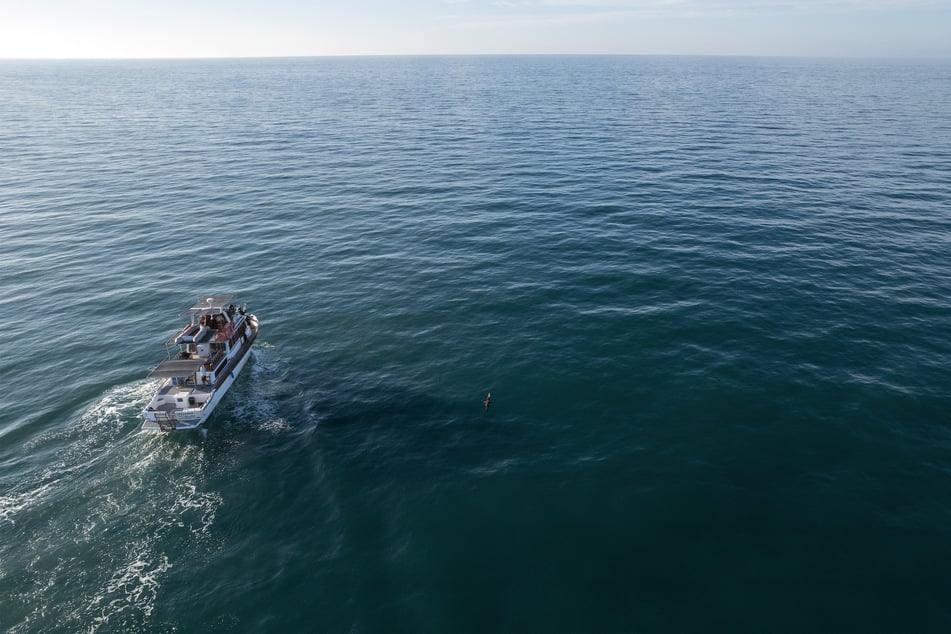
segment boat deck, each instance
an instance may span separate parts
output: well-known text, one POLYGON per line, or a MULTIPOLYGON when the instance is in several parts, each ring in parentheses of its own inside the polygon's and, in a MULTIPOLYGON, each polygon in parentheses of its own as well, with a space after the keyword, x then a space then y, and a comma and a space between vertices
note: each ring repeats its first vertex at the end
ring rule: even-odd
POLYGON ((258 334, 258 322, 257 317, 230 303, 233 297, 226 295, 213 295, 201 300, 186 313, 191 321, 167 343, 180 347, 176 356, 169 350, 169 357, 150 372, 149 377, 162 380, 149 404, 143 411, 144 422, 141 429, 168 431, 179 429, 192 429, 201 425, 210 414, 233 382, 250 355, 251 348, 258 334))

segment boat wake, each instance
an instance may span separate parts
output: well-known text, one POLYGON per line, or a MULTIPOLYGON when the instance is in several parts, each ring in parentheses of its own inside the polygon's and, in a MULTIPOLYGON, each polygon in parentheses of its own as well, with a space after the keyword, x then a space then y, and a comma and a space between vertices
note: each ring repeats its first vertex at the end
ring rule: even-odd
POLYGON ((23 454, 37 457, 35 463, 45 465, 41 470, 31 472, 15 482, 10 493, 0 496, 0 522, 16 523, 18 515, 23 511, 41 507, 45 500, 72 482, 75 476, 91 470, 108 458, 110 447, 114 447, 129 430, 129 421, 134 420, 153 387, 153 381, 141 381, 114 388, 79 415, 77 422, 39 436, 24 443, 23 454))
POLYGON ((25 470, 0 499, 0 527, 19 536, 0 545, 0 596, 6 597, 0 620, 0 630, 15 632, 31 631, 40 623, 56 622, 67 631, 134 630, 156 624, 156 599, 181 560, 199 561, 217 549, 212 528, 223 498, 212 483, 216 474, 201 441, 194 437, 138 434, 138 415, 154 390, 154 381, 142 381, 114 388, 63 427, 25 443, 25 453, 35 457, 36 471, 25 470), (8 544, 21 544, 16 550, 8 544))
POLYGON ((225 412, 230 422, 229 426, 249 427, 256 430, 277 434, 290 430, 291 426, 286 418, 280 414, 278 399, 280 391, 286 384, 283 379, 281 364, 271 359, 267 349, 271 346, 259 343, 251 352, 252 360, 248 367, 250 371, 250 379, 237 382, 232 389, 225 412))

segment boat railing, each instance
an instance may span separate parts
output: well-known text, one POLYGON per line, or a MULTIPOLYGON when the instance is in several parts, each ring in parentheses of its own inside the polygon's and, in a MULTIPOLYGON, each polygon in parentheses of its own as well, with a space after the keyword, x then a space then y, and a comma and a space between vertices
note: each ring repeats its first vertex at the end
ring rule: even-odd
MULTIPOLYGON (((174 431, 182 424, 189 428, 201 417, 201 407, 182 410, 177 410, 173 412, 161 411, 154 411, 155 421, 161 431, 174 431)), ((203 408, 205 403, 201 403, 203 408)))
POLYGON ((178 418, 169 412, 157 411, 155 413, 155 420, 161 431, 173 431, 177 428, 178 418))
POLYGON ((212 370, 216 369, 218 365, 224 357, 225 355, 224 351, 219 350, 219 351, 214 352, 205 364, 206 370, 212 370))

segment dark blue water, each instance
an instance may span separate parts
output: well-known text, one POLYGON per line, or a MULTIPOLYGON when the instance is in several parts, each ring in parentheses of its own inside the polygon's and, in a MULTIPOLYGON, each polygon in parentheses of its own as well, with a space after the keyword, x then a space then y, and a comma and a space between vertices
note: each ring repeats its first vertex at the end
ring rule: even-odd
POLYGON ((574 57, 463 57, 214 61, 0 62, 0 615, 0 629, 12 631, 627 632, 944 632, 951 628, 951 69, 949 63, 727 58, 574 57), (179 326, 177 314, 208 292, 236 292, 262 320, 254 358, 202 434, 140 435, 138 414, 155 386, 143 377, 164 357, 163 341, 179 326))

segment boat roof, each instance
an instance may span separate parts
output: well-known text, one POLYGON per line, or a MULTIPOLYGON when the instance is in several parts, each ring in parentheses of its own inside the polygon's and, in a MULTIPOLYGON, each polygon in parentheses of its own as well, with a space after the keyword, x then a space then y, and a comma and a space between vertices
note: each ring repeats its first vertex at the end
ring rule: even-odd
POLYGON ((197 301, 194 306, 180 314, 184 316, 190 316, 210 312, 215 313, 223 311, 229 304, 232 304, 235 296, 232 294, 213 294, 204 296, 197 301))
POLYGON ((201 359, 177 359, 163 361, 149 374, 149 378, 165 378, 189 376, 198 371, 205 362, 201 359))
POLYGON ((234 294, 215 294, 201 297, 190 310, 197 310, 213 308, 223 308, 231 304, 234 298, 234 294))

